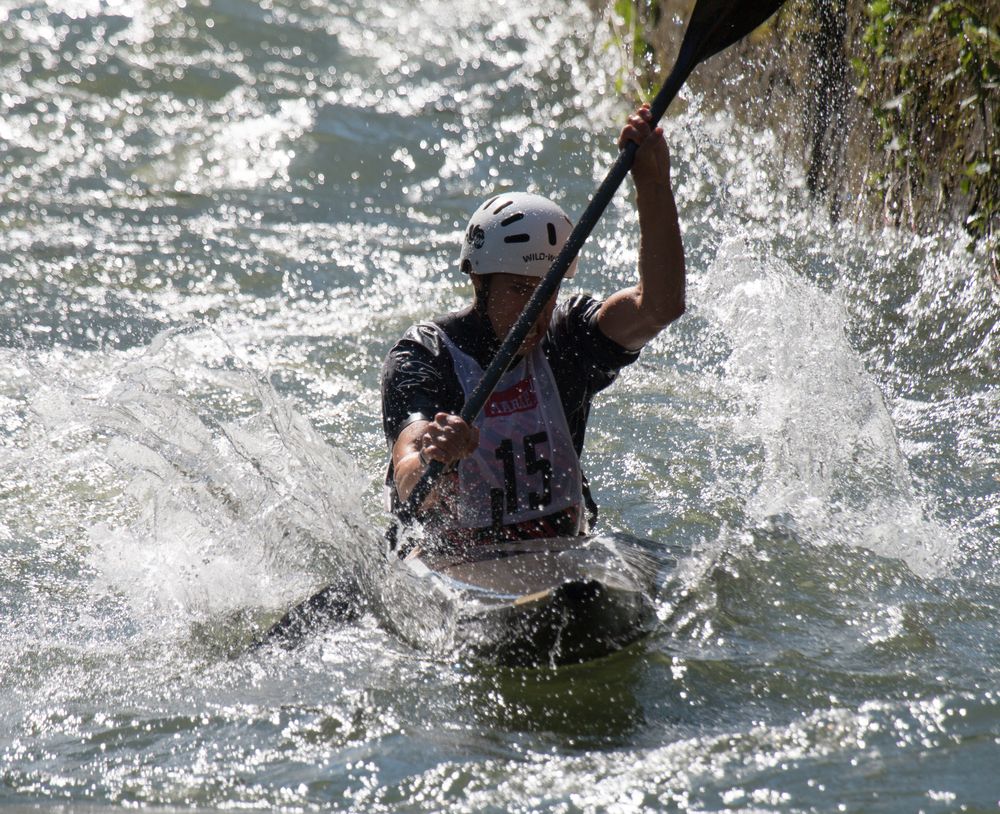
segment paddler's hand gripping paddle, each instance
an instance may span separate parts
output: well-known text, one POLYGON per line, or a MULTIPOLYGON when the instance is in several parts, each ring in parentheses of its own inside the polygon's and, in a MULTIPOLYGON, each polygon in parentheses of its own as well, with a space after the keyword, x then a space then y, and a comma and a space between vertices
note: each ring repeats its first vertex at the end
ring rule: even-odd
MULTIPOLYGON (((557 289, 566 270, 577 255, 632 166, 638 145, 630 140, 622 150, 572 231, 566 243, 512 327, 480 381, 465 403, 460 413, 461 418, 471 425, 477 417, 547 302, 557 289)), ((685 81, 699 63, 741 39, 769 18, 786 0, 699 0, 694 9, 674 67, 650 106, 651 118, 650 127, 654 128, 685 81)), ((433 487, 445 466, 439 461, 432 461, 398 513, 399 522, 410 521, 433 487)), ((396 530, 394 521, 386 535, 393 548, 396 530)))

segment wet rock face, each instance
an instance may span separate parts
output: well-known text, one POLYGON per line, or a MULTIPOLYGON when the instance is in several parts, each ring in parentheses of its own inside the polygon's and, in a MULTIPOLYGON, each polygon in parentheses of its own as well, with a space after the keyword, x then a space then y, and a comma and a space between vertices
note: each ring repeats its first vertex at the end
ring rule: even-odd
MULTIPOLYGON (((828 204, 832 217, 866 218, 874 224, 901 225, 919 233, 933 233, 943 224, 962 224, 974 239, 992 243, 992 271, 998 280, 997 222, 1000 209, 1000 148, 996 89, 1000 76, 997 12, 992 1, 916 3, 905 0, 792 0, 771 21, 745 40, 699 67, 689 82, 708 108, 725 106, 751 125, 780 129, 785 150, 805 166, 809 191, 828 204)), ((646 60, 646 81, 655 82, 676 53, 693 0, 684 8, 654 8, 639 21, 645 28, 645 43, 656 56, 646 60)))

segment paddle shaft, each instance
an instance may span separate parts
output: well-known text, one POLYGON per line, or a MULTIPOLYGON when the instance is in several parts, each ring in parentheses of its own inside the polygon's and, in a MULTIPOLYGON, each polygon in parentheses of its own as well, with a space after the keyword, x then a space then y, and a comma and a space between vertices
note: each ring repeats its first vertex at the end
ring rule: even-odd
MULTIPOLYGON (((468 425, 474 422, 547 302, 557 290, 565 273, 591 233, 631 168, 639 145, 628 140, 574 227, 568 239, 510 330, 481 379, 466 401, 459 415, 468 425)), ((651 126, 655 127, 697 63, 697 46, 686 39, 675 66, 650 106, 651 126)), ((443 462, 432 460, 399 513, 399 520, 406 522, 413 518, 444 469, 443 462)))

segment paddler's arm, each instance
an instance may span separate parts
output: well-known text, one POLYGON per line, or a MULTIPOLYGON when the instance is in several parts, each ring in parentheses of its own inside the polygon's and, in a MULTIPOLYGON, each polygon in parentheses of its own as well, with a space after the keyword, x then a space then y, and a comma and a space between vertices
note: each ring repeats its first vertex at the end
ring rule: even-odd
POLYGON ((640 245, 638 265, 639 281, 637 285, 619 291, 606 299, 597 315, 597 322, 603 334, 626 349, 637 351, 685 311, 685 263, 676 205, 671 186, 669 153, 661 128, 650 128, 648 105, 644 105, 630 117, 619 138, 619 148, 628 140, 640 144, 632 169, 640 227, 640 245))
MULTIPOLYGON (((395 487, 400 500, 405 502, 423 474, 431 460, 438 460, 448 466, 472 454, 479 445, 479 432, 477 428, 469 425, 458 416, 441 412, 436 414, 434 422, 416 421, 403 428, 392 447, 392 457, 395 487)), ((435 489, 431 491, 423 506, 433 505, 437 498, 435 489)))

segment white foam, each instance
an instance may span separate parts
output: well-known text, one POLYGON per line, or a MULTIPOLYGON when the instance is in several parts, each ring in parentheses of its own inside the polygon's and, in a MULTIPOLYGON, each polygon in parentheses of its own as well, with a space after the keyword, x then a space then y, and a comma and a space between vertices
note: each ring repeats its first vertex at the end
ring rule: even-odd
POLYGON ((846 312, 836 294, 823 291, 774 257, 756 254, 742 237, 734 237, 723 242, 712 268, 693 280, 694 300, 705 305, 699 311, 727 340, 732 349, 724 368, 724 388, 741 407, 734 424, 738 436, 759 446, 762 457, 757 486, 747 500, 747 509, 757 523, 765 524, 778 517, 785 525, 791 520, 808 541, 818 544, 842 543, 863 546, 885 556, 903 559, 917 574, 935 575, 947 568, 958 548, 951 531, 935 520, 918 491, 897 440, 892 418, 877 384, 845 337, 846 312))
POLYGON ((124 360, 97 378, 53 378, 35 391, 32 408, 54 437, 58 433, 76 437, 80 455, 105 462, 122 488, 107 500, 119 508, 89 528, 90 560, 99 587, 125 596, 139 618, 154 624, 183 627, 193 621, 250 608, 281 608, 344 571, 362 566, 378 549, 379 539, 360 508, 371 482, 343 452, 333 447, 259 375, 236 366, 230 354, 228 371, 203 360, 227 351, 225 343, 213 332, 162 333, 144 352, 131 354, 124 360), (243 416, 225 417, 204 402, 205 388, 218 388, 220 375, 243 416))

